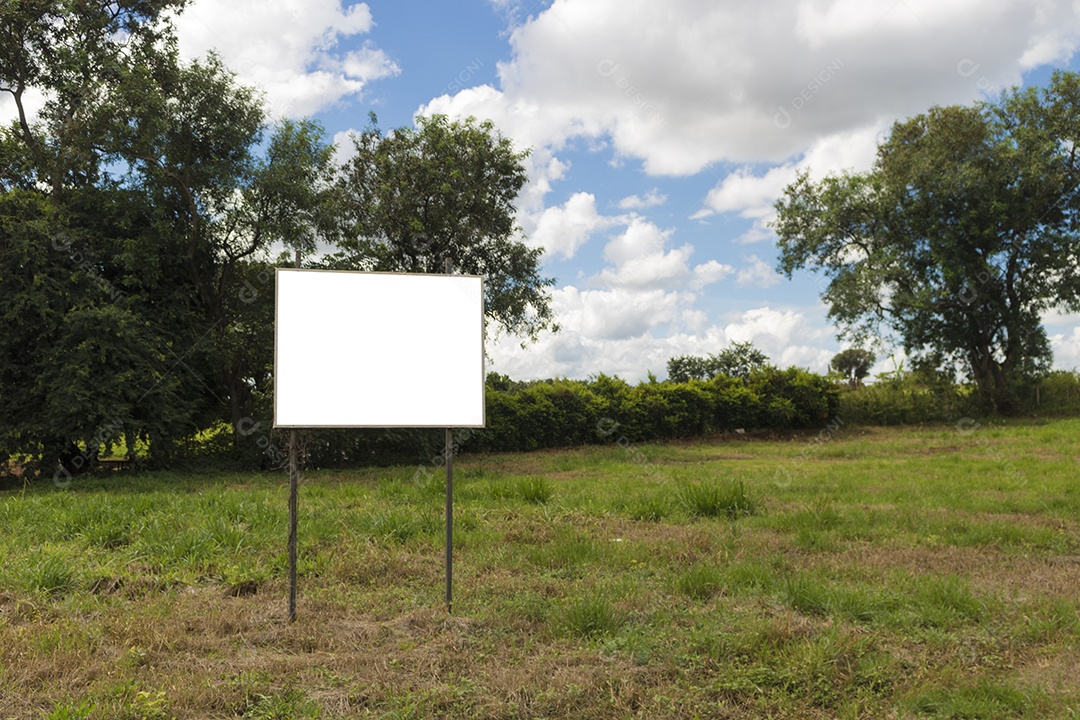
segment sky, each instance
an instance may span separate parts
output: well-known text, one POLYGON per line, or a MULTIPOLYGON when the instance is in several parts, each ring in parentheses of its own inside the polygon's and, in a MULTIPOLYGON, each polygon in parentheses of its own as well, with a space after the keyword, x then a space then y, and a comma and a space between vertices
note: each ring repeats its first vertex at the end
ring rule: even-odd
MULTIPOLYGON (((847 169, 866 170, 892 123, 938 105, 974 103, 1015 85, 1045 84, 1055 68, 1080 70, 1080 0, 772 0, 761 2, 702 0, 369 0, 195 0, 177 21, 182 53, 194 57, 215 49, 243 81, 263 86, 274 117, 311 117, 321 122, 347 158, 349 131, 363 128, 374 111, 384 129, 411 125, 417 115, 434 113, 489 119, 520 148, 530 148, 528 183, 518 201, 518 220, 528 244, 544 249, 543 273, 556 279, 551 299, 561 329, 522 349, 519 338, 500 336, 488 345, 489 369, 520 379, 615 374, 634 382, 653 372, 663 379, 670 356, 714 354, 735 341, 751 341, 777 364, 823 372, 841 345, 820 298, 822 278, 803 271, 788 279, 776 273, 776 240, 768 225, 776 198, 801 169, 816 178, 847 169)), ((1058 368, 1080 367, 1080 316, 1052 314, 1045 317, 1058 368)), ((874 372, 893 370, 903 353, 881 352, 874 372)))

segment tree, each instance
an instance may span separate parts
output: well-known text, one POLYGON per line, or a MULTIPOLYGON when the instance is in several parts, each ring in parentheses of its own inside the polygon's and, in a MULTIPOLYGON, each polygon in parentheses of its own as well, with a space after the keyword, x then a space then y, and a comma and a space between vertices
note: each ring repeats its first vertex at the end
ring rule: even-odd
POLYGON ((416 128, 400 128, 384 136, 373 114, 368 128, 353 138, 355 155, 347 164, 338 184, 346 222, 342 251, 326 262, 329 267, 423 273, 442 273, 445 259, 452 261, 455 271, 484 276, 485 314, 505 330, 532 339, 544 328, 556 328, 547 290, 555 281, 539 274, 542 250, 525 246, 515 222, 515 201, 527 178, 522 161, 528 152, 520 152, 487 121, 451 121, 445 116, 420 117, 416 128))
POLYGON ((753 373, 768 367, 769 357, 754 346, 752 342, 735 342, 720 352, 705 357, 681 356, 669 359, 667 366, 669 380, 677 383, 686 382, 692 379, 706 380, 720 375, 747 380, 753 373))
POLYGON ((130 449, 136 438, 149 439, 154 458, 165 463, 178 442, 227 419, 240 439, 240 420, 253 416, 268 390, 272 359, 273 266, 268 255, 272 246, 308 249, 334 231, 332 153, 321 127, 309 121, 282 121, 267 138, 267 117, 261 94, 240 84, 215 55, 191 62, 181 60, 164 13, 185 4, 163 0, 122 0, 112 3, 43 0, 0 5, 0 54, 0 89, 15 97, 18 120, 0 131, 0 283, 5 331, 0 337, 0 451, 39 458, 46 472, 61 450, 74 445, 91 455, 99 444, 124 436, 130 449), (22 103, 22 93, 33 87, 49 99, 40 116, 31 117, 22 103))
POLYGON ((802 173, 776 204, 780 254, 779 269, 789 276, 803 267, 822 272, 830 279, 823 296, 842 336, 858 342, 893 332, 909 356, 942 365, 962 364, 990 408, 1008 411, 1018 382, 1044 371, 1050 361, 1050 348, 1039 317, 1047 308, 1080 308, 1080 252, 1076 232, 1080 202, 1080 177, 1076 150, 1080 137, 1080 76, 1058 72, 1048 88, 1009 91, 994 102, 939 108, 894 125, 889 137, 880 145, 872 170, 862 173, 849 172, 815 182, 802 173))
POLYGON ((152 51, 173 35, 167 13, 182 10, 188 0, 116 0, 111 2, 76 0, 32 0, 0 3, 0 91, 12 98, 17 117, 10 130, 10 138, 0 144, 3 151, 15 150, 21 159, 17 174, 0 178, 0 190, 16 184, 29 188, 35 181, 57 193, 67 184, 92 182, 98 170, 98 157, 92 141, 104 118, 93 113, 94 101, 117 86, 118 70, 131 63, 132 57, 152 51), (25 101, 28 90, 43 93, 46 102, 39 116, 32 115, 25 101), (13 138, 19 141, 17 146, 9 141, 13 138))
POLYGON ((830 362, 831 369, 843 375, 853 390, 861 384, 862 379, 868 376, 871 367, 876 360, 876 356, 870 351, 859 348, 849 348, 835 355, 830 362))

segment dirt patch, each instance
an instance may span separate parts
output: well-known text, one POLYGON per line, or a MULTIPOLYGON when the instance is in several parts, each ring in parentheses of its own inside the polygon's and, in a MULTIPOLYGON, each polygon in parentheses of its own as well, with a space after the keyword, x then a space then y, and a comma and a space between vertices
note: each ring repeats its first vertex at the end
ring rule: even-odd
POLYGON ((997 594, 1018 601, 1024 601, 1038 596, 1075 597, 1080 594, 1080 556, 1062 556, 1034 557, 1002 552, 992 548, 938 547, 855 546, 835 555, 821 557, 823 562, 838 569, 854 565, 860 567, 899 570, 915 575, 929 574, 941 576, 955 574, 965 578, 982 592, 997 594))
POLYGON ((1017 681, 1024 686, 1037 688, 1051 694, 1077 695, 1077 678, 1080 678, 1080 650, 1075 650, 1050 657, 1043 657, 1038 659, 1017 671, 1017 681))

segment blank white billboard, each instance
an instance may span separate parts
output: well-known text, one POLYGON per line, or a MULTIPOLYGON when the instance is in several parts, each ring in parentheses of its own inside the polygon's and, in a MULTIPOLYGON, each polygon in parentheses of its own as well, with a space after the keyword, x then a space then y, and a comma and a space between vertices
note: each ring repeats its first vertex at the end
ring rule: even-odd
POLYGON ((478 276, 380 273, 278 269, 276 275, 274 426, 283 428, 346 427, 484 427, 484 334, 482 278, 478 276))

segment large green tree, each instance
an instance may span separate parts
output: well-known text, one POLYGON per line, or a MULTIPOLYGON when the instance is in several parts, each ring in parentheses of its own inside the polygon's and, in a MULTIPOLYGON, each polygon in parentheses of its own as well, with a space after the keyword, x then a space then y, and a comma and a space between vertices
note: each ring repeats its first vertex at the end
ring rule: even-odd
POLYGON ((0 3, 0 90, 14 97, 18 119, 0 131, 0 288, 3 292, 5 333, 0 334, 0 451, 38 459, 45 472, 65 448, 78 447, 89 459, 102 441, 149 439, 151 454, 164 463, 181 440, 226 420, 238 429, 243 419, 255 415, 269 387, 272 357, 273 248, 308 248, 332 229, 332 152, 319 125, 306 121, 282 121, 270 132, 261 94, 241 85, 214 55, 193 62, 180 60, 166 14, 185 3, 152 0, 99 3, 59 1, 0 3), (35 115, 24 100, 31 89, 47 98, 45 108, 35 115))
POLYGON ((116 88, 123 68, 131 65, 133 57, 149 53, 172 36, 169 16, 187 5, 187 0, 7 0, 0 4, 0 93, 12 98, 17 118, 0 148, 4 151, 3 163, 11 173, 0 179, 0 188, 32 182, 49 187, 55 195, 67 187, 93 181, 99 168, 93 138, 104 122, 115 121, 94 112, 96 101, 116 88), (29 100, 32 96, 44 97, 44 107, 36 115, 29 100))
POLYGON ((857 341, 892 335, 922 364, 963 367, 992 408, 1009 411, 1017 382, 1045 370, 1052 356, 1040 314, 1053 307, 1080 308, 1080 247, 1076 238, 1080 207, 1080 169, 1076 146, 1080 143, 1080 76, 1059 71, 1048 87, 1007 91, 998 100, 969 106, 936 107, 924 114, 895 124, 869 172, 849 172, 814 182, 804 173, 783 192, 774 226, 779 237, 780 269, 789 276, 803 267, 823 272, 830 280, 823 296, 844 337, 857 341))
POLYGON ((400 128, 384 135, 373 116, 368 128, 353 137, 355 154, 344 168, 339 187, 346 225, 342 251, 328 262, 333 266, 371 270, 428 273, 441 273, 448 258, 457 272, 485 276, 485 314, 507 331, 534 339, 540 330, 555 326, 548 291, 554 280, 540 276, 542 249, 525 246, 515 220, 515 201, 527 178, 523 162, 528 152, 516 150, 510 140, 500 135, 491 122, 453 121, 439 115, 419 118, 416 128, 400 128))

